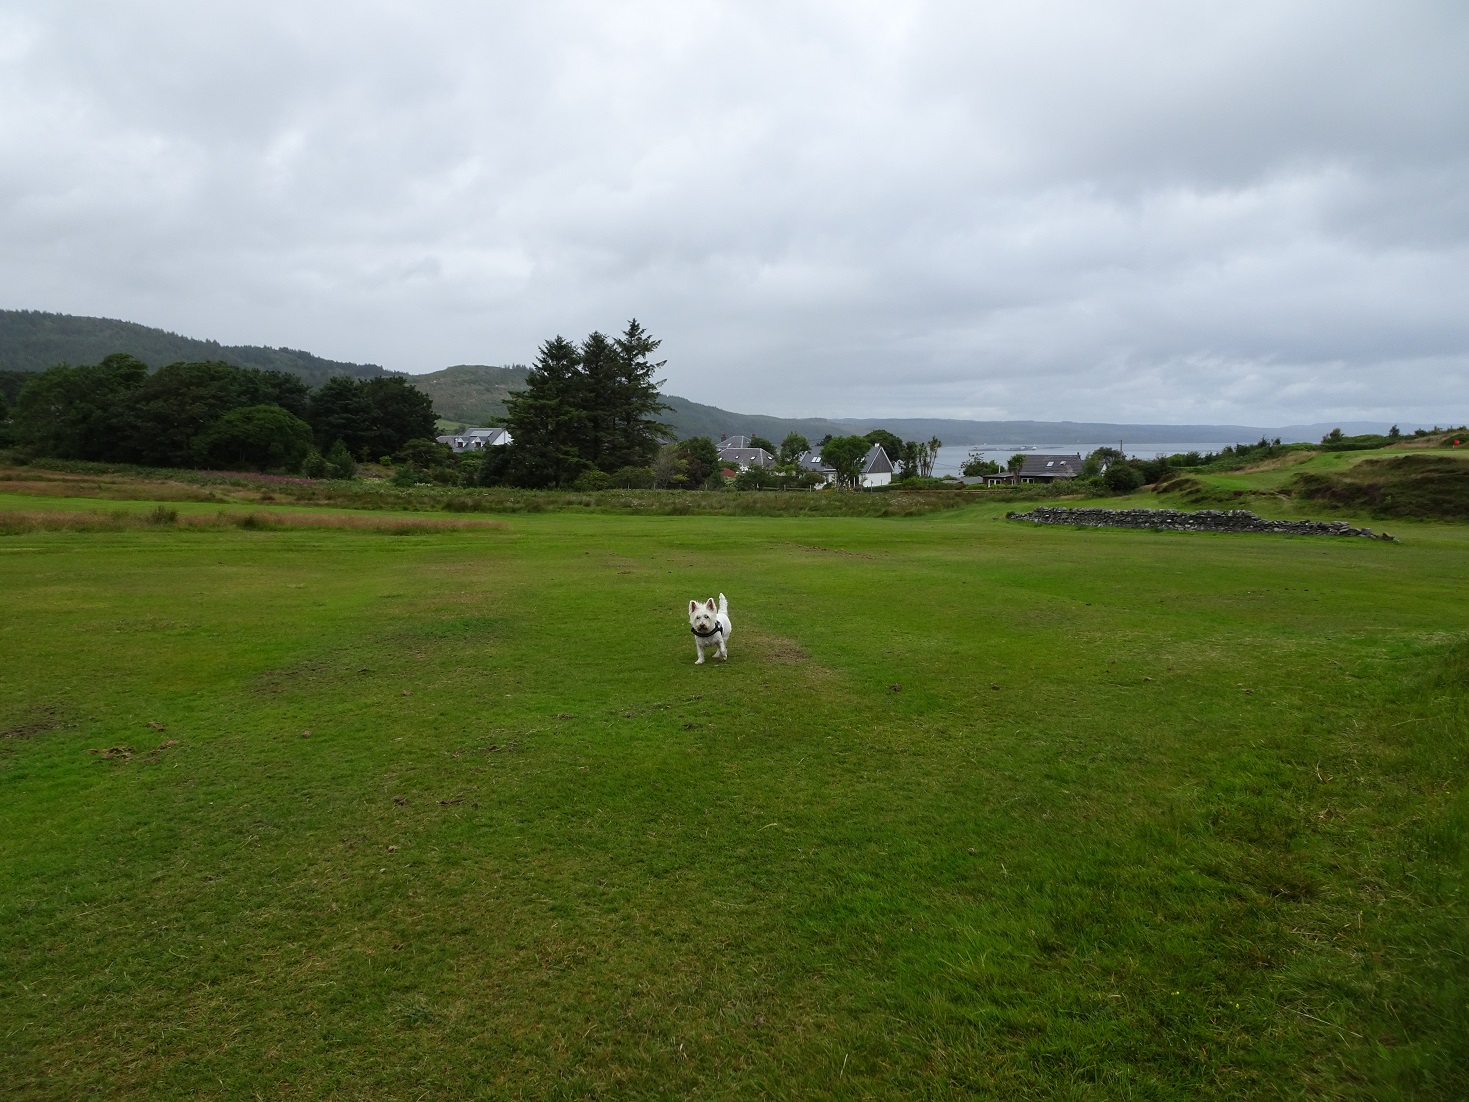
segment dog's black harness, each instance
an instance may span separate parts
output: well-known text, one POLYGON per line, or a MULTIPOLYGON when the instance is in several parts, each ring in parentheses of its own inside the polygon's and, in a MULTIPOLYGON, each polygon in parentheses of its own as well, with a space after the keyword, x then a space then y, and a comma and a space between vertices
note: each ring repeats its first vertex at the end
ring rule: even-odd
POLYGON ((716 624, 713 629, 707 632, 700 632, 696 627, 691 627, 691 632, 700 638, 708 638, 723 631, 722 624, 716 624))

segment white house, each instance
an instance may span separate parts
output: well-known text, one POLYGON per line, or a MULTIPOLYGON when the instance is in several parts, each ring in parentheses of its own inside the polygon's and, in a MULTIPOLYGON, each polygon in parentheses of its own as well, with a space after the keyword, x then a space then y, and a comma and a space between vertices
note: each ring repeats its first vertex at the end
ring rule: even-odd
POLYGON ((455 453, 461 453, 481 450, 487 447, 507 445, 512 442, 512 435, 503 426, 469 428, 458 434, 443 435, 436 437, 437 442, 449 445, 455 453))
MULTIPOLYGON (((891 461, 881 446, 875 444, 863 459, 860 471, 860 484, 862 488, 890 485, 894 469, 891 461)), ((837 471, 823 461, 815 451, 806 451, 799 458, 796 463, 802 472, 818 475, 823 485, 831 484, 837 478, 837 471)))
POLYGON ((881 445, 875 443, 864 459, 861 474, 861 487, 866 488, 890 485, 894 469, 890 459, 881 445))
POLYGON ((797 465, 802 472, 817 475, 821 485, 829 484, 836 476, 836 470, 823 463, 818 453, 811 451, 806 451, 797 459, 797 465))

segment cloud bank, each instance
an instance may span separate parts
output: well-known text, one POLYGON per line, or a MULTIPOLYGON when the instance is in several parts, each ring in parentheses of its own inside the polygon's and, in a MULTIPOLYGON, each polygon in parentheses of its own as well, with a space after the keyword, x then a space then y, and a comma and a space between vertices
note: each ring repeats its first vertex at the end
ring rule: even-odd
POLYGON ((669 391, 725 407, 781 414, 1269 423, 1339 419, 1461 420, 1469 416, 1469 12, 1460 3, 1274 2, 925 3, 879 2, 384 3, 20 3, 0 12, 0 295, 3 305, 126 318, 231 343, 270 343, 417 372, 460 362, 527 362, 545 337, 616 328, 634 314, 664 340, 669 391))

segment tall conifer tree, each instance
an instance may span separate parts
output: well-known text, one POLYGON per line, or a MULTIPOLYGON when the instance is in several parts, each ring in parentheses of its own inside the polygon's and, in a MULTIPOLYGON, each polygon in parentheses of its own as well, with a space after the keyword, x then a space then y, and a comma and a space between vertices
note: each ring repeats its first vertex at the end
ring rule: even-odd
POLYGON ((617 346, 600 332, 592 332, 581 345, 582 381, 581 407, 586 416, 587 427, 580 451, 582 456, 594 466, 608 472, 629 464, 615 462, 619 426, 622 420, 621 368, 617 346))
POLYGON ((581 455, 589 423, 583 403, 587 390, 581 366, 581 353, 573 343, 558 336, 544 343, 528 376, 526 388, 507 397, 507 427, 514 442, 510 445, 505 474, 511 484, 532 487, 568 485, 589 464, 581 455))
POLYGON ((649 466, 662 440, 671 435, 670 427, 658 421, 658 415, 671 408, 662 401, 659 387, 662 381, 654 377, 667 361, 650 362, 650 357, 660 345, 635 319, 631 319, 624 332, 614 343, 617 360, 613 430, 607 469, 629 466, 649 466))

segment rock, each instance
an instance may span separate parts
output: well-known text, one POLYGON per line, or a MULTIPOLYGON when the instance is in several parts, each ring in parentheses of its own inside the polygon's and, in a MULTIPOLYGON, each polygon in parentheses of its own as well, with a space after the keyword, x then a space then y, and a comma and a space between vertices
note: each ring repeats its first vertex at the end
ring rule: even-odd
POLYGON ((1191 513, 1168 509, 1136 509, 1072 508, 1057 506, 1040 506, 1027 513, 1011 513, 1008 518, 1042 524, 1208 532, 1252 532, 1285 534, 1349 536, 1393 541, 1395 537, 1374 534, 1371 529, 1353 527, 1344 522, 1294 521, 1267 520, 1247 510, 1201 510, 1191 513))

